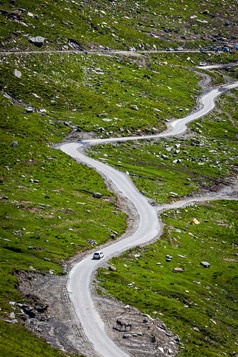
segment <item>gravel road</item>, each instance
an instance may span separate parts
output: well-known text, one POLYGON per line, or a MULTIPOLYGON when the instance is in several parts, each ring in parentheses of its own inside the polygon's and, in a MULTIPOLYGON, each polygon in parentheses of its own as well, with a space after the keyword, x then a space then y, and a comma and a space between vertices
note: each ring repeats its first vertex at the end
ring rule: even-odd
POLYGON ((137 229, 131 236, 103 248, 105 258, 101 261, 93 261, 91 254, 86 256, 78 263, 73 268, 70 272, 67 288, 77 316, 83 327, 86 336, 99 356, 108 357, 128 357, 129 354, 116 345, 107 335, 104 324, 97 310, 91 295, 90 285, 92 281, 93 274, 98 267, 102 265, 112 257, 132 247, 148 243, 158 236, 161 228, 156 209, 147 200, 137 189, 127 175, 114 169, 108 165, 102 163, 88 157, 84 154, 82 149, 87 145, 96 145, 110 142, 157 138, 179 135, 185 132, 187 124, 209 113, 215 107, 215 99, 226 90, 238 87, 238 82, 221 86, 206 93, 200 99, 200 109, 197 111, 183 118, 170 122, 169 126, 166 132, 155 135, 136 137, 130 137, 103 139, 86 140, 81 143, 66 143, 61 145, 60 149, 67 154, 80 163, 84 163, 94 168, 116 186, 117 190, 131 202, 135 208, 139 217, 139 221, 137 229))

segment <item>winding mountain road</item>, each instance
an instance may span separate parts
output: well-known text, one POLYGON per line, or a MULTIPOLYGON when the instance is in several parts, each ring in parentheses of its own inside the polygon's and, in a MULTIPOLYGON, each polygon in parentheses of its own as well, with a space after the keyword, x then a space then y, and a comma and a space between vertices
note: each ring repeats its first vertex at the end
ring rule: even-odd
POLYGON ((69 273, 68 284, 67 288, 76 313, 83 327, 85 334, 92 345, 98 356, 109 357, 128 357, 129 355, 126 351, 122 351, 106 334, 104 324, 95 307, 90 291, 90 285, 92 281, 95 270, 102 265, 112 257, 120 254, 124 251, 136 246, 148 243, 159 235, 161 228, 159 223, 157 210, 149 204, 148 200, 139 192, 130 179, 129 176, 105 164, 88 157, 83 152, 83 148, 87 145, 94 145, 112 142, 119 142, 131 140, 158 138, 173 136, 181 134, 185 132, 187 124, 209 113, 215 107, 215 99, 226 90, 232 89, 238 87, 238 81, 232 84, 221 86, 220 88, 211 90, 200 98, 201 109, 181 119, 170 122, 166 131, 157 135, 103 139, 98 139, 86 140, 82 142, 67 143, 61 144, 60 149, 77 161, 91 166, 113 183, 122 194, 131 201, 138 213, 139 219, 138 229, 129 237, 118 241, 109 246, 103 248, 105 258, 100 261, 96 261, 92 260, 92 253, 88 254, 78 263, 73 268, 69 273))

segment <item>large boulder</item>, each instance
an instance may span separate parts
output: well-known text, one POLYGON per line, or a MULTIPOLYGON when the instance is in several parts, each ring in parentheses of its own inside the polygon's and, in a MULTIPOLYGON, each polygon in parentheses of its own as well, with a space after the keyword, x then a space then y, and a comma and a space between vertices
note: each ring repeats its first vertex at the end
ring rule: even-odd
POLYGON ((45 38, 41 36, 31 37, 30 35, 29 40, 30 42, 39 47, 40 47, 44 44, 45 38))
POLYGON ((18 142, 17 141, 13 141, 11 144, 12 147, 18 147, 18 142))
POLYGON ((22 74, 19 70, 15 69, 13 73, 15 77, 20 78, 21 78, 22 74))
POLYGON ((93 195, 94 198, 101 198, 102 196, 102 194, 98 192, 94 192, 93 195))
POLYGON ((205 268, 209 268, 210 266, 211 265, 207 262, 203 261, 199 263, 205 268))

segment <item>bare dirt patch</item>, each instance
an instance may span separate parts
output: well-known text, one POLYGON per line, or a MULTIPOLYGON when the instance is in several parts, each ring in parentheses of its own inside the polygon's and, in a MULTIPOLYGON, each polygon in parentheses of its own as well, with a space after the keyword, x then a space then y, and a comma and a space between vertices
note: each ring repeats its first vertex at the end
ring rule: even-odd
MULTIPOLYGON (((24 272, 19 272, 17 275, 19 282, 19 288, 28 302, 25 305, 20 307, 24 317, 26 327, 55 347, 66 352, 81 354, 91 357, 97 357, 98 355, 94 350, 84 334, 81 326, 77 319, 66 288, 67 280, 67 276, 56 276, 48 274, 44 274, 24 272)), ((126 306, 122 303, 112 298, 99 296, 93 291, 94 300, 98 310, 104 322, 106 331, 112 340, 130 355, 135 357, 150 356, 176 356, 179 344, 179 337, 168 330, 162 321, 158 319, 153 319, 147 315, 142 314, 139 310, 130 306, 126 306)))

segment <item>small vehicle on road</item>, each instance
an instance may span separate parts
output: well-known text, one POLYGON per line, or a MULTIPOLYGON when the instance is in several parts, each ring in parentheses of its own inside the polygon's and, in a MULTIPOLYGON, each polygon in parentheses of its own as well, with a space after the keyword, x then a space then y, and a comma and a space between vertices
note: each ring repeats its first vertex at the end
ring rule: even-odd
POLYGON ((104 255, 102 251, 98 251, 93 254, 93 259, 100 259, 104 257, 104 255))

